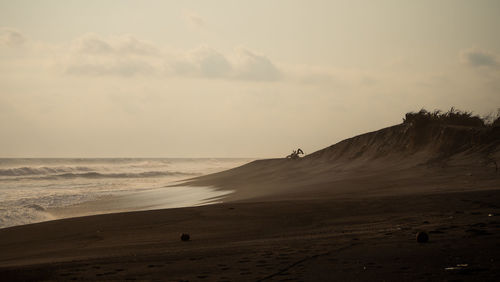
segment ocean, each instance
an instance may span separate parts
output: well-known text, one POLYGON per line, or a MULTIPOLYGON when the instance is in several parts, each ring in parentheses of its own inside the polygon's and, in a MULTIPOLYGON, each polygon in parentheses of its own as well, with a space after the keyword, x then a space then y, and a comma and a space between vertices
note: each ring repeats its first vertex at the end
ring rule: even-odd
POLYGON ((223 196, 231 192, 218 190, 213 187, 191 187, 187 186, 167 187, 173 184, 181 184, 183 180, 232 168, 250 162, 252 159, 231 159, 205 158, 201 159, 167 158, 87 158, 19 159, 0 159, 0 228, 39 222, 62 218, 105 213, 203 205, 217 202, 223 196))

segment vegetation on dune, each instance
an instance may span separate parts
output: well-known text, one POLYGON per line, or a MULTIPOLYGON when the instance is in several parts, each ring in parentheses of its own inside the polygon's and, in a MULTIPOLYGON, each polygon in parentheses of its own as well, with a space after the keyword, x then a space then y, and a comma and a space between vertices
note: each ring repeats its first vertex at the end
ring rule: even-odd
POLYGON ((436 110, 432 112, 422 109, 418 112, 408 112, 403 119, 403 123, 410 124, 417 126, 424 126, 430 124, 434 124, 455 125, 460 126, 489 127, 496 127, 500 126, 500 108, 495 116, 491 114, 485 117, 481 117, 472 113, 474 112, 458 110, 453 107, 448 111, 443 113, 441 110, 436 110))
POLYGON ((491 126, 496 127, 500 127, 500 110, 499 108, 495 117, 494 117, 490 115, 491 119, 491 126))

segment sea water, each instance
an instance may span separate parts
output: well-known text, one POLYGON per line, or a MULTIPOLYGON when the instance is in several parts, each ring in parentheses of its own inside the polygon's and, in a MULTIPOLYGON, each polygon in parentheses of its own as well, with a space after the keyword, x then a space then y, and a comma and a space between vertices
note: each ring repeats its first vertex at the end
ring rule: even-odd
POLYGON ((192 206, 211 203, 230 192, 208 187, 190 187, 186 186, 168 187, 174 184, 178 184, 187 179, 232 168, 251 161, 250 159, 187 159, 109 158, 107 159, 0 159, 0 228, 74 216, 114 212, 192 206))

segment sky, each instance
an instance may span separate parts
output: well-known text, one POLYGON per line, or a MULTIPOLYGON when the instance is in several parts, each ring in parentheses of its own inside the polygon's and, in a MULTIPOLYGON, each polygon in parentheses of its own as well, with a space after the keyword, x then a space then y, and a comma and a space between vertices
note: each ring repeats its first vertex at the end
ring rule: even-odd
POLYGON ((353 136, 400 123, 405 113, 410 111, 457 108, 483 115, 496 112, 500 102, 500 1, 421 0, 417 1, 254 0, 250 1, 74 1, 68 0, 0 1, 0 157, 245 157, 258 158, 281 157, 300 147, 308 154, 353 136))

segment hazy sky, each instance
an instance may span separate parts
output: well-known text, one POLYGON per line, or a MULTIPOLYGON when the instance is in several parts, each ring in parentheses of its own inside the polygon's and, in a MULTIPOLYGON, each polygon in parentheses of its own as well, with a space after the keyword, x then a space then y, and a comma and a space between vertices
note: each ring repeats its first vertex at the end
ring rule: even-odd
POLYGON ((332 1, 67 1, 17 1, 0 1, 0 157, 282 157, 298 146, 309 153, 355 135, 401 122, 404 113, 421 109, 448 109, 452 106, 482 114, 496 111, 500 104, 500 1, 332 1))

